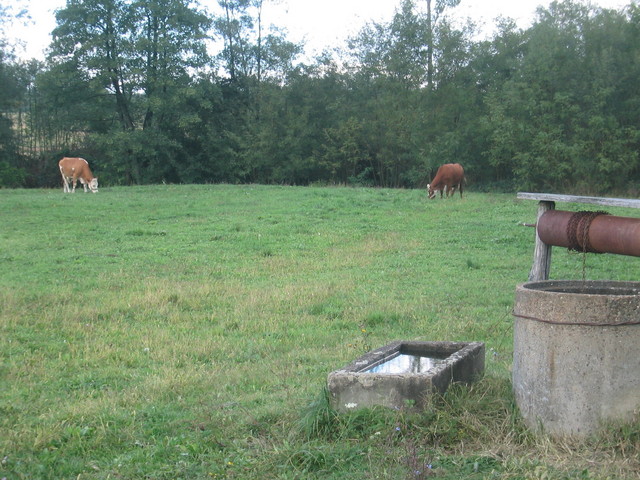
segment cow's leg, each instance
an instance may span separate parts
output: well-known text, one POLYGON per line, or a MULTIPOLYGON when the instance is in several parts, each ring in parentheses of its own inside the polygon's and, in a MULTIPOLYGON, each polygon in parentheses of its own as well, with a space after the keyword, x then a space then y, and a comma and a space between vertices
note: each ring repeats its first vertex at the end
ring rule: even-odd
POLYGON ((459 184, 460 197, 462 198, 463 196, 463 182, 462 180, 459 184))
POLYGON ((74 175, 72 178, 72 189, 71 193, 75 193, 76 186, 77 182, 77 177, 74 175))
POLYGON ((62 177, 63 183, 63 193, 68 193, 69 191, 69 186, 67 178, 63 171, 62 167, 60 167, 60 172, 62 177))

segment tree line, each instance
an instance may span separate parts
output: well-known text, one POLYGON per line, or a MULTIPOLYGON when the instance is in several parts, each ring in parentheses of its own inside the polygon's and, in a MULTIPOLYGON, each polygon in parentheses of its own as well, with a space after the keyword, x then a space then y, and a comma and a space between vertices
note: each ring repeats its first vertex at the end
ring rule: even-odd
MULTIPOLYGON (((330 183, 392 187, 424 187, 441 163, 463 163, 470 184, 475 189, 526 190, 637 195, 640 176, 640 7, 634 2, 619 10, 603 9, 572 0, 551 3, 548 8, 539 8, 532 26, 522 30, 510 19, 500 19, 490 39, 479 39, 477 25, 449 14, 459 0, 401 0, 391 21, 367 24, 342 47, 326 51, 312 60, 303 60, 303 46, 288 40, 286 31, 262 21, 269 0, 219 0, 211 13, 190 0, 70 0, 58 13, 46 62, 18 60, 6 38, 0 48, 0 187, 48 187, 60 184, 57 161, 62 155, 86 157, 103 184, 204 183, 210 182, 299 184, 330 183)), ((12 14, 0 6, 0 29, 12 14)))

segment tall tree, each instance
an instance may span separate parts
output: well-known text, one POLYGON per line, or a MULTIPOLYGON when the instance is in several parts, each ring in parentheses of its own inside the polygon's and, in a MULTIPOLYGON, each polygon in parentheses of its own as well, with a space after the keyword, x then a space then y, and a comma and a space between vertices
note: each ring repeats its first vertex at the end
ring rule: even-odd
POLYGON ((218 0, 218 4, 222 8, 223 13, 215 22, 217 32, 222 36, 224 43, 224 47, 221 55, 226 64, 227 70, 232 80, 237 80, 238 76, 242 76, 247 77, 250 73, 250 68, 248 60, 248 45, 250 41, 250 35, 253 30, 254 22, 249 12, 250 0, 218 0))
POLYGON ((126 158, 132 181, 153 181, 171 177, 176 169, 171 160, 160 152, 179 151, 180 125, 186 125, 190 114, 181 108, 182 100, 192 81, 191 74, 200 70, 208 63, 204 41, 210 24, 209 18, 187 0, 69 0, 66 7, 57 13, 58 25, 53 33, 54 39, 51 58, 53 69, 68 66, 68 70, 77 69, 77 78, 85 78, 90 92, 101 91, 103 95, 115 99, 113 103, 120 130, 128 135, 110 131, 103 134, 107 138, 95 139, 95 145, 108 145, 106 162, 112 166, 126 158), (151 129, 155 132, 144 137, 142 143, 138 131, 151 129), (143 144, 144 152, 138 150, 143 144))
POLYGON ((231 81, 242 83, 249 79, 254 79, 259 83, 269 77, 282 83, 286 74, 292 70, 293 61, 302 51, 301 46, 288 41, 283 31, 272 26, 264 25, 263 16, 266 0, 217 0, 222 13, 214 21, 215 31, 223 38, 223 48, 220 55, 231 81))
POLYGON ((53 42, 51 52, 51 61, 55 63, 71 62, 77 64, 79 69, 89 74, 92 83, 97 83, 113 96, 121 128, 125 130, 132 130, 136 127, 132 108, 131 99, 135 86, 128 60, 132 51, 131 38, 134 27, 134 20, 124 0, 68 0, 66 7, 56 12, 57 27, 53 31, 53 42))
POLYGON ((427 9, 426 16, 426 29, 428 37, 427 50, 427 84, 429 88, 433 88, 434 66, 434 54, 435 48, 434 46, 436 38, 435 32, 438 22, 446 8, 458 6, 461 0, 435 0, 435 4, 432 0, 426 0, 427 9))
POLYGON ((124 0, 68 0, 67 7, 56 12, 58 25, 54 30, 51 59, 54 64, 74 62, 80 70, 89 74, 91 82, 99 85, 115 98, 115 105, 122 130, 130 131, 141 125, 146 128, 152 125, 155 109, 153 105, 161 101, 179 78, 184 83, 188 83, 190 70, 197 70, 207 63, 204 39, 210 22, 204 14, 194 9, 187 0, 139 0, 129 3, 124 0), (145 94, 146 106, 141 119, 137 113, 134 101, 141 90, 145 94))
POLYGON ((0 44, 0 83, 3 87, 0 91, 0 186, 9 186, 14 187, 23 186, 26 176, 26 172, 19 161, 18 146, 14 124, 14 113, 19 112, 20 100, 24 95, 23 75, 22 70, 10 54, 5 53, 0 44))
POLYGON ((157 107, 174 94, 176 89, 189 84, 189 70, 197 71, 207 64, 208 60, 205 43, 206 35, 210 22, 206 15, 191 7, 189 0, 137 0, 131 6, 132 14, 140 20, 135 24, 133 49, 141 54, 139 62, 133 57, 132 62, 140 77, 140 86, 145 93, 146 105, 143 123, 143 128, 148 128, 152 126, 157 107))

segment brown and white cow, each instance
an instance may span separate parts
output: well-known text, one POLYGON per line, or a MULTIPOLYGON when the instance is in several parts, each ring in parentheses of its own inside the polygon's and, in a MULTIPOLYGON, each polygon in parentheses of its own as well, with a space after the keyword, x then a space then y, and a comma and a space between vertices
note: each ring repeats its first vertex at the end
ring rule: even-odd
POLYGON ((90 189, 92 193, 98 193, 98 179, 93 176, 88 163, 85 159, 77 157, 64 157, 59 162, 59 166, 63 181, 63 190, 66 194, 68 192, 74 193, 78 179, 83 186, 85 193, 90 189), (68 184, 71 180, 72 187, 68 184))
POLYGON ((460 164, 456 163, 454 164, 447 164, 440 166, 433 181, 427 185, 428 197, 431 199, 435 198, 437 192, 440 191, 441 199, 444 192, 447 197, 455 193, 456 188, 459 188, 461 199, 463 192, 463 184, 465 179, 463 167, 460 164))

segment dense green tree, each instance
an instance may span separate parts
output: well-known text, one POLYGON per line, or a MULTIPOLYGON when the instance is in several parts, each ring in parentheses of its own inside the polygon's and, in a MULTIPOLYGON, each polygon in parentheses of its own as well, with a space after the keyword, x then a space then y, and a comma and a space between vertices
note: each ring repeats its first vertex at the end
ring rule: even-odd
POLYGON ((132 70, 138 73, 141 87, 145 95, 145 108, 143 129, 153 126, 155 114, 159 111, 161 116, 176 110, 175 95, 180 95, 182 89, 190 84, 190 70, 197 71, 208 63, 205 41, 209 23, 208 17, 189 6, 189 0, 136 0, 130 7, 133 15, 141 20, 134 24, 134 37, 133 48, 142 56, 132 58, 132 70))
POLYGON ((493 124, 488 162, 504 170, 509 164, 517 186, 526 189, 544 189, 565 191, 576 187, 583 191, 602 192, 617 188, 625 188, 627 181, 637 170, 637 122, 628 120, 629 105, 624 106, 617 101, 628 96, 637 98, 635 84, 623 85, 620 80, 630 68, 635 69, 635 62, 622 61, 622 55, 629 59, 637 55, 638 47, 627 28, 628 18, 623 14, 610 11, 595 11, 581 4, 567 1, 552 3, 548 9, 540 9, 536 23, 526 32, 525 41, 526 47, 513 74, 487 98, 493 124))
MULTIPOLYGON (((390 22, 367 24, 342 50, 330 51, 304 64, 297 60, 302 47, 287 41, 285 30, 263 23, 269 0, 217 0, 215 14, 206 14, 189 0, 70 0, 58 13, 48 62, 18 63, 5 43, 0 50, 0 183, 16 185, 57 184, 54 160, 63 154, 87 155, 105 183, 199 182, 335 183, 392 186, 422 186, 442 163, 461 162, 474 188, 518 188, 595 193, 635 190, 640 176, 640 7, 632 3, 624 10, 597 9, 573 0, 564 0, 539 9, 533 26, 521 31, 508 19, 501 20, 491 39, 478 41, 473 24, 454 22, 448 14, 459 0, 402 0, 390 22), (208 58, 207 46, 221 48, 214 60, 208 58)), ((8 11, 1 7, 0 26, 8 11)))
POLYGON ((329 175, 318 158, 318 150, 322 148, 324 131, 337 121, 336 109, 344 99, 340 76, 331 66, 320 75, 317 68, 302 68, 290 74, 286 88, 271 82, 262 91, 262 108, 259 123, 253 125, 248 146, 245 150, 244 157, 249 168, 251 181, 304 184, 314 181, 329 181, 329 175))
POLYGON ((479 42, 474 47, 471 63, 479 93, 482 99, 483 111, 478 120, 479 124, 476 134, 482 141, 482 146, 476 152, 477 158, 481 159, 474 176, 477 181, 503 186, 501 188, 512 188, 514 179, 513 168, 513 159, 525 134, 527 118, 512 118, 508 106, 519 101, 520 96, 506 87, 519 72, 521 62, 526 50, 526 43, 523 32, 517 28, 514 22, 507 20, 500 23, 496 34, 490 40, 479 42), (516 95, 515 99, 511 100, 511 95, 516 95))
MULTIPOLYGON (((351 177, 359 177, 365 173, 378 184, 389 186, 408 185, 407 175, 412 169, 412 164, 419 160, 422 137, 420 117, 422 116, 421 99, 424 95, 423 88, 427 80, 426 47, 429 40, 425 17, 417 12, 412 0, 404 0, 389 24, 369 24, 350 43, 350 78, 348 87, 353 93, 348 100, 353 104, 340 129, 354 125, 350 118, 359 119, 362 126, 358 143, 363 146, 357 150, 362 157, 360 162, 352 162, 358 169, 351 177)), ((346 137, 350 142, 355 141, 346 137)))
POLYGON ((287 40, 282 30, 269 26, 265 26, 263 20, 263 12, 266 0, 217 0, 222 13, 214 20, 215 32, 223 39, 223 47, 220 53, 220 58, 231 80, 246 79, 250 78, 255 80, 259 86, 263 79, 282 81, 291 70, 294 59, 302 52, 302 47, 287 40))
POLYGON ((191 85, 192 72, 201 69, 208 63, 205 46, 205 41, 210 19, 185 0, 140 0, 129 2, 122 0, 70 0, 65 8, 57 12, 58 25, 53 33, 54 39, 51 58, 52 70, 68 70, 70 78, 82 78, 87 90, 113 99, 113 109, 119 128, 100 132, 92 129, 92 133, 100 133, 108 138, 93 138, 92 146, 105 146, 102 162, 114 171, 130 171, 124 181, 147 182, 160 181, 165 179, 178 180, 176 163, 167 156, 168 151, 179 157, 181 138, 192 114, 182 109, 182 101, 191 85), (147 135, 139 135, 140 130, 154 130, 147 135))
POLYGON ((0 92, 0 187, 5 186, 14 187, 23 186, 26 180, 27 172, 23 165, 20 153, 19 139, 15 133, 20 128, 15 123, 20 121, 20 106, 24 96, 25 73, 23 68, 18 64, 12 50, 12 46, 5 37, 4 27, 22 13, 14 12, 11 6, 0 6, 0 83, 1 87, 0 92))
POLYGON ((369 155, 373 160, 376 182, 390 186, 408 186, 425 184, 434 170, 441 164, 454 161, 466 163, 474 156, 471 151, 478 143, 473 141, 472 117, 477 114, 478 93, 475 80, 470 69, 471 29, 457 30, 444 18, 439 16, 450 2, 438 2, 438 22, 418 12, 413 1, 404 1, 389 24, 374 24, 367 27, 350 44, 353 54, 353 90, 357 91, 356 101, 361 103, 360 110, 368 121, 363 131, 365 145, 369 146, 369 155))
POLYGON ((133 130, 136 125, 134 110, 131 101, 133 93, 138 86, 131 65, 128 61, 133 52, 132 35, 134 28, 134 19, 124 0, 68 0, 65 8, 56 11, 57 26, 53 32, 53 43, 51 47, 51 63, 56 64, 66 63, 79 69, 82 75, 88 76, 88 80, 113 96, 116 111, 122 130, 133 130))
POLYGON ((14 122, 15 118, 11 113, 16 111, 17 102, 19 102, 21 96, 19 67, 15 63, 10 55, 5 54, 0 44, 0 83, 3 87, 0 91, 0 186, 18 187, 24 185, 27 171, 21 166, 18 141, 16 134, 14 122))

